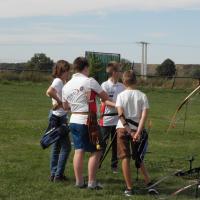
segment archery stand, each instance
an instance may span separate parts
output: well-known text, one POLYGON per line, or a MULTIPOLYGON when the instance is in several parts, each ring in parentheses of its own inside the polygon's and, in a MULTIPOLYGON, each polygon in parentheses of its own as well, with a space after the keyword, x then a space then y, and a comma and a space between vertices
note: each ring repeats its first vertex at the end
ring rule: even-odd
POLYGON ((198 198, 199 196, 200 183, 200 179, 199 179, 197 184, 196 187, 195 194, 195 198, 198 198))
POLYGON ((186 160, 189 161, 189 168, 191 171, 192 167, 192 164, 195 159, 194 160, 194 156, 192 156, 188 159, 186 160))

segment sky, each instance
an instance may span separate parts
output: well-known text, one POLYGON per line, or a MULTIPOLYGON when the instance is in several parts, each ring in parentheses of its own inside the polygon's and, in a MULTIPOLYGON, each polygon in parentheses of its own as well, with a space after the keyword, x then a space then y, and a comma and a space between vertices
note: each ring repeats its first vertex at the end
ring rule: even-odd
POLYGON ((147 61, 150 64, 159 64, 168 58, 172 59, 176 64, 200 64, 200 28, 199 24, 200 14, 200 0, 72 0, 0 0, 0 62, 24 62, 30 59, 36 53, 44 53, 55 61, 62 59, 72 62, 78 56, 84 56, 85 51, 91 51, 111 53, 120 53, 121 57, 138 63, 141 62, 142 48, 138 42, 143 41, 148 42, 147 61))

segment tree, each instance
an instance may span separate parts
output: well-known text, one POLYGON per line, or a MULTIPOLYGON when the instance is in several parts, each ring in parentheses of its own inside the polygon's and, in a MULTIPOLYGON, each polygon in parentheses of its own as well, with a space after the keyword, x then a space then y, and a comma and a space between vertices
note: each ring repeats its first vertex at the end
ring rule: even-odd
POLYGON ((94 78, 98 81, 98 73, 102 71, 103 69, 102 63, 100 59, 94 55, 90 55, 88 58, 89 66, 89 75, 94 78))
POLYGON ((27 62, 27 67, 32 69, 39 70, 52 70, 52 68, 54 64, 53 60, 52 60, 43 53, 37 53, 30 59, 31 60, 27 62))
POLYGON ((120 61, 123 72, 124 71, 132 69, 133 66, 131 66, 135 64, 134 63, 130 63, 132 62, 127 59, 123 58, 121 58, 121 61, 120 61))
POLYGON ((176 71, 176 67, 174 62, 170 59, 169 58, 165 60, 162 64, 157 66, 156 71, 159 76, 167 77, 168 78, 172 78, 173 76, 174 74, 175 76, 176 71))
POLYGON ((200 68, 196 69, 193 71, 192 72, 192 78, 197 79, 198 79, 199 83, 200 86, 200 69, 198 69, 200 68))

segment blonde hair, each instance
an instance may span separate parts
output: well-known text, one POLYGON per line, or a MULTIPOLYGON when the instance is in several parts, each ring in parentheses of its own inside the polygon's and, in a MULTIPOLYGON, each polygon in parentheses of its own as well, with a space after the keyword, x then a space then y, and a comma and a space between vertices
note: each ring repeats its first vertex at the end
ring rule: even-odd
POLYGON ((134 85, 137 83, 136 76, 133 70, 127 70, 129 71, 125 71, 123 74, 123 75, 122 79, 123 83, 126 87, 134 85))

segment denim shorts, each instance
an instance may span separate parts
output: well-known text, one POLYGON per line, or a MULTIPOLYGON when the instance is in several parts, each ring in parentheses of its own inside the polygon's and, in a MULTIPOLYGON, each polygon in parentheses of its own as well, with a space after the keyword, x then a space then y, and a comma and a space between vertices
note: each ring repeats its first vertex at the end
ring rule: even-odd
POLYGON ((81 149, 87 152, 93 152, 97 151, 95 145, 94 145, 91 143, 90 143, 88 131, 88 126, 83 124, 70 123, 70 129, 72 136, 74 144, 75 151, 76 150, 81 149))

